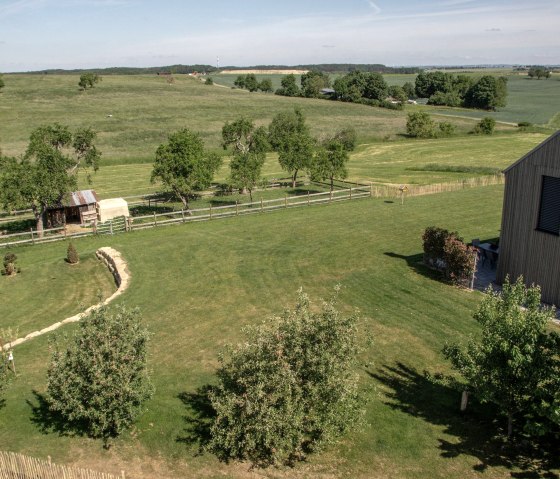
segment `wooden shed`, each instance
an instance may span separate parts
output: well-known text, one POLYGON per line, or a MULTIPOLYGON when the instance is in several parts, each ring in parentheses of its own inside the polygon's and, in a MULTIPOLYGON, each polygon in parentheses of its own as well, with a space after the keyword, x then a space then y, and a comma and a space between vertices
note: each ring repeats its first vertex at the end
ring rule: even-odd
POLYGON ((48 227, 53 227, 68 223, 86 224, 97 219, 97 215, 96 206, 99 199, 94 190, 83 190, 72 192, 67 199, 63 200, 60 206, 47 209, 47 223, 48 227))
POLYGON ((533 283, 541 287, 543 301, 560 306, 560 131, 557 132, 505 170, 505 187, 497 273, 497 282, 502 283, 508 274, 512 281, 522 274, 527 285, 533 283))

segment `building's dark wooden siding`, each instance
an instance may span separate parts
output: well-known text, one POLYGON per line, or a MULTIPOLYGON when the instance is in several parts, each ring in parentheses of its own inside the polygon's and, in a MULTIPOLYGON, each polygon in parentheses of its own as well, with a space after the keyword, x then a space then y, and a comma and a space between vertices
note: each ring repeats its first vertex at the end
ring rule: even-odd
POLYGON ((543 175, 560 177, 560 133, 559 131, 523 159, 505 172, 506 177, 500 243, 500 250, 497 277, 498 282, 503 282, 508 273, 512 281, 522 274, 527 284, 535 283, 541 286, 543 300, 549 303, 560 305, 560 236, 554 235, 536 230, 538 221, 543 175))

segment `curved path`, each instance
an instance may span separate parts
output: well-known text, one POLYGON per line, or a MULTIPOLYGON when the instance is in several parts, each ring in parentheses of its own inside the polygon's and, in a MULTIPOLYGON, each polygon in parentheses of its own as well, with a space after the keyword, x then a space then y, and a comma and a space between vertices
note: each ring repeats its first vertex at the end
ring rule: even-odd
POLYGON ((127 264, 120 252, 110 247, 103 247, 96 250, 96 256, 105 263, 113 275, 118 288, 110 297, 99 303, 88 308, 84 311, 61 321, 53 324, 39 331, 32 332, 23 337, 6 344, 3 349, 10 349, 29 340, 55 330, 65 324, 70 323, 77 322, 84 317, 88 315, 91 311, 109 303, 119 296, 128 288, 130 281, 130 273, 128 269, 127 264))

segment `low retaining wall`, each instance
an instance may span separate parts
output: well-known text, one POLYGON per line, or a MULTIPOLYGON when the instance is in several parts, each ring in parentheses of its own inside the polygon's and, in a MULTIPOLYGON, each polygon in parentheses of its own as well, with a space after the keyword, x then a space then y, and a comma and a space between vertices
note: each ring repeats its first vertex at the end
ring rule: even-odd
POLYGON ((55 330, 65 324, 70 323, 77 322, 94 310, 109 303, 119 296, 128 288, 130 281, 130 275, 127 264, 119 251, 109 247, 98 248, 96 252, 97 258, 101 260, 109 269, 113 275, 118 289, 108 298, 101 302, 88 308, 84 311, 61 321, 53 324, 39 331, 32 332, 23 337, 6 344, 3 349, 10 349, 29 340, 55 330))

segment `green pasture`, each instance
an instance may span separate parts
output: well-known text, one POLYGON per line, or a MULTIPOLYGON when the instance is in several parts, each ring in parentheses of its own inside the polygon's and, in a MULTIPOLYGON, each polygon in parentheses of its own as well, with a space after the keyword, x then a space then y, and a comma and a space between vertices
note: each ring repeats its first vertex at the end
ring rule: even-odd
MULTIPOLYGON (((360 145, 350 158, 348 165, 350 181, 398 184, 429 184, 445 182, 480 176, 487 173, 477 171, 475 167, 486 167, 503 169, 528 152, 546 138, 547 134, 520 132, 513 134, 498 134, 491 136, 480 136, 466 135, 443 139, 378 141, 360 145), (435 164, 452 167, 466 167, 464 172, 442 171, 421 171, 424 167, 435 164)), ((81 186, 94 188, 102 198, 139 195, 161 190, 161 185, 149 183, 152 167, 151 163, 136 164, 104 165, 91 177, 93 181, 89 184, 83 179, 81 186)), ((287 173, 280 169, 276 154, 268 154, 263 170, 263 176, 269 179, 286 177, 287 173)), ((224 156, 224 163, 215 178, 216 183, 225 181, 229 172, 229 158, 224 156)))
MULTIPOLYGON (((40 403, 49 355, 47 337, 38 338, 14 349, 19 373, 4 395, 6 401, 0 411, 0 446, 4 449, 111 472, 127 471, 127 478, 180 477, 415 478, 484 477, 488 478, 521 477, 536 467, 533 460, 511 459, 507 447, 494 437, 505 421, 494 422, 488 410, 472 403, 466 416, 459 415, 459 394, 427 379, 423 373, 450 372, 440 350, 446 341, 464 340, 479 330, 471 316, 482 296, 441 283, 435 275, 421 265, 421 233, 431 224, 457 231, 466 238, 493 238, 499 234, 503 187, 486 187, 446 194, 410 198, 404 203, 371 199, 209 222, 166 227, 108 237, 80 239, 76 244, 83 259, 90 258, 97 247, 110 245, 123 253, 132 275, 131 286, 119 301, 142 308, 144 322, 152 333, 149 362, 157 392, 134 428, 106 451, 99 441, 62 434, 40 403), (218 353, 226 343, 242 340, 241 328, 292 305, 300 285, 316 300, 330 294, 335 283, 342 286, 340 307, 347 312, 359 307, 365 331, 373 333, 375 343, 363 353, 362 386, 370 399, 366 406, 368 426, 347 435, 341 442, 290 470, 249 471, 249 464, 221 463, 211 455, 198 453, 196 389, 214 381, 218 353)), ((34 295, 49 304, 62 300, 67 289, 91 290, 93 278, 85 273, 78 282, 61 273, 64 242, 16 249, 24 269, 16 284, 11 278, 0 277, 0 290, 14 305, 0 301, 2 323, 25 327, 35 308, 54 323, 67 313, 41 310, 40 301, 22 311, 29 296, 20 285, 28 284, 34 295), (50 282, 36 280, 37 275, 49 276, 58 277, 55 289, 50 282)))

